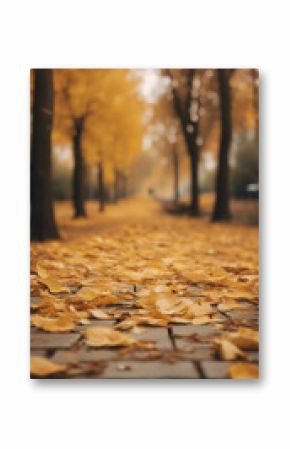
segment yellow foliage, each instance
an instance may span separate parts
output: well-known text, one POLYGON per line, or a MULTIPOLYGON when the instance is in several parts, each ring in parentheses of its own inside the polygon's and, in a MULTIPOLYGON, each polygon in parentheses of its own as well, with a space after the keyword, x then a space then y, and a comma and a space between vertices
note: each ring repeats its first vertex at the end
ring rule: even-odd
POLYGON ((87 165, 96 165, 99 161, 103 162, 106 180, 110 182, 113 178, 114 169, 117 168, 124 171, 128 170, 136 155, 141 151, 144 128, 143 123, 144 104, 138 93, 138 78, 134 72, 126 69, 56 69, 54 74, 55 96, 55 116, 53 134, 53 141, 57 144, 70 144, 74 133, 74 121, 81 118, 85 121, 82 139, 83 156, 87 165))

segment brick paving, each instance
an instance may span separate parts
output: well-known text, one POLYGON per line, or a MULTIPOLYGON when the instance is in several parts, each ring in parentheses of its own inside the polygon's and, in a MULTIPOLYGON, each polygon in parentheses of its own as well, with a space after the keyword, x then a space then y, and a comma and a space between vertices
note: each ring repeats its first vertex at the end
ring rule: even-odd
MULTIPOLYGON (((31 354, 46 357, 55 363, 68 365, 68 369, 62 374, 52 375, 52 377, 87 378, 190 378, 227 379, 231 362, 223 361, 213 344, 213 339, 228 331, 234 331, 241 327, 258 328, 258 302, 247 300, 247 295, 243 296, 243 286, 249 285, 254 297, 258 273, 257 267, 258 241, 257 229, 233 224, 212 224, 206 220, 166 215, 158 203, 146 198, 125 200, 117 205, 108 206, 106 214, 99 214, 94 202, 88 204, 88 217, 81 223, 71 218, 72 214, 70 203, 56 204, 57 218, 61 233, 66 237, 62 242, 54 244, 33 244, 32 250, 34 264, 32 298, 32 314, 37 312, 39 301, 37 284, 42 279, 37 273, 37 262, 42 262, 42 258, 63 264, 66 271, 77 269, 77 283, 71 285, 70 293, 60 293, 57 297, 70 299, 73 306, 73 295, 78 293, 83 267, 90 267, 90 261, 97 267, 95 272, 89 269, 91 279, 95 286, 105 272, 106 278, 114 283, 113 294, 119 294, 122 303, 99 307, 105 312, 109 312, 109 320, 91 319, 75 326, 74 330, 61 333, 50 333, 31 327, 31 354), (212 307, 217 324, 208 325, 178 324, 162 327, 138 325, 141 334, 125 330, 138 341, 142 340, 148 343, 146 347, 135 345, 128 347, 103 348, 88 347, 84 339, 83 331, 90 326, 116 327, 123 319, 132 315, 136 309, 136 292, 141 299, 143 289, 170 285, 173 294, 184 294, 174 288, 180 283, 186 283, 187 293, 193 300, 201 299, 213 293, 212 307), (245 310, 219 311, 214 299, 223 287, 220 268, 229 281, 229 298, 233 292, 232 284, 242 289, 239 303, 245 303, 245 310), (199 282, 199 270, 206 272, 209 282, 199 282), (196 279, 192 274, 191 260, 197 272, 196 279), (159 278, 158 267, 163 275, 159 278), (123 275, 123 268, 127 274, 123 275)), ((259 359, 258 351, 246 351, 246 362, 258 364, 259 359)), ((47 264, 49 271, 57 277, 57 272, 47 264)), ((47 291, 42 282, 40 292, 47 291)), ((65 286, 70 287, 69 281, 65 286)))
MULTIPOLYGON (((149 342, 148 348, 88 348, 83 339, 82 333, 88 326, 105 326, 112 327, 117 324, 117 320, 104 320, 92 319, 88 324, 76 326, 74 331, 62 333, 51 333, 40 330, 34 327, 31 328, 31 355, 44 356, 57 363, 67 365, 71 367, 69 374, 59 375, 52 377, 129 379, 136 378, 150 379, 154 378, 209 379, 229 379, 229 367, 232 362, 222 361, 212 343, 214 337, 221 335, 223 331, 208 325, 200 325, 182 324, 165 327, 137 326, 145 333, 134 334, 134 339, 149 342), (150 347, 150 342, 154 343, 154 347, 150 347)), ((242 312, 230 311, 223 314, 225 321, 237 325, 246 325, 251 326, 258 321, 257 311, 244 313, 242 312)), ((258 351, 245 351, 249 362, 258 363, 259 359, 258 351)), ((124 307, 113 306, 115 310, 124 310, 124 307)), ((33 298, 34 303, 38 300, 33 298)))

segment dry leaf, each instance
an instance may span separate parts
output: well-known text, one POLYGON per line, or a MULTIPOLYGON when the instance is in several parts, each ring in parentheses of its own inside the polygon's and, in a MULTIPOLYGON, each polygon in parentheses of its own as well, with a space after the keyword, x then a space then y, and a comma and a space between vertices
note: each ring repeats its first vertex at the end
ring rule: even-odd
POLYGON ((257 365, 256 364, 246 363, 237 363, 232 365, 231 364, 229 371, 230 377, 233 379, 258 379, 259 377, 259 369, 257 365))
POLYGON ((38 264, 37 263, 36 270, 37 272, 39 277, 43 279, 45 279, 49 277, 49 274, 47 270, 43 267, 38 264))
POLYGON ((50 293, 67 293, 70 291, 68 287, 62 285, 56 280, 49 277, 45 277, 47 278, 41 278, 40 281, 43 284, 49 289, 50 293))
POLYGON ((237 331, 236 332, 232 332, 227 334, 228 338, 241 349, 247 349, 249 350, 254 349, 258 349, 259 347, 259 335, 258 331, 250 328, 243 327, 239 327, 237 331))
POLYGON ((107 313, 99 309, 93 309, 89 311, 91 312, 90 313, 94 318, 106 320, 111 319, 111 316, 107 313))
POLYGON ((213 341, 214 346, 216 347, 219 352, 220 356, 222 360, 234 360, 240 357, 241 358, 245 358, 245 354, 235 345, 230 341, 224 338, 215 338, 213 341))
POLYGON ((89 346, 99 347, 108 346, 129 346, 135 344, 135 339, 124 333, 118 331, 114 329, 107 327, 99 327, 90 327, 85 330, 84 334, 86 342, 89 346))
POLYGON ((41 377, 45 377, 56 373, 63 372, 66 370, 66 365, 61 364, 57 364, 53 362, 46 358, 38 356, 32 356, 30 362, 30 371, 32 375, 41 377))
POLYGON ((159 312, 166 317, 167 315, 169 320, 173 321, 172 315, 177 317, 182 316, 180 317, 191 319, 206 315, 212 314, 213 310, 209 302, 194 301, 191 299, 182 297, 167 293, 154 293, 147 296, 140 298, 137 302, 137 304, 143 307, 151 310, 155 310, 159 312))
POLYGON ((84 301, 90 301, 95 299, 96 297, 97 299, 98 294, 94 288, 84 287, 82 287, 80 291, 75 295, 75 299, 81 300, 84 301))
POLYGON ((64 315, 54 318, 44 317, 40 315, 34 315, 31 317, 31 321, 33 325, 39 328, 49 332, 63 332, 72 330, 75 326, 70 316, 64 315))

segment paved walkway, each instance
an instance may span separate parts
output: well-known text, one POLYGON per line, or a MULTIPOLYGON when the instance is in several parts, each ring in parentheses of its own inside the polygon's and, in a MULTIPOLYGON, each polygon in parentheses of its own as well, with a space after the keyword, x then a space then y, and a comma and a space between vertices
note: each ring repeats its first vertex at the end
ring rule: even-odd
MULTIPOLYGON (((94 318, 90 314, 76 321, 72 330, 61 332, 47 332, 40 327, 31 326, 31 355, 44 357, 57 364, 67 366, 66 370, 51 377, 88 378, 195 378, 221 379, 229 377, 229 367, 234 363, 223 358, 214 341, 219 338, 242 327, 258 329, 258 302, 249 295, 235 294, 237 290, 248 283, 257 285, 257 228, 232 225, 216 225, 202 219, 191 219, 183 217, 169 217, 162 214, 158 205, 149 200, 144 201, 130 200, 119 205, 111 206, 108 212, 100 218, 95 206, 90 205, 90 216, 88 220, 74 221, 70 219, 70 211, 64 207, 58 209, 58 218, 62 232, 65 237, 64 243, 32 244, 32 315, 39 312, 53 318, 53 313, 42 307, 40 297, 46 294, 66 304, 71 310, 84 286, 81 281, 86 280, 86 285, 98 285, 111 280, 114 287, 110 293, 120 297, 119 303, 105 303, 97 309, 107 314, 105 319, 94 318), (210 301, 214 317, 213 324, 170 323, 166 326, 154 326, 143 324, 120 331, 143 343, 124 347, 89 347, 83 333, 90 327, 108 327, 116 330, 122 322, 140 312, 136 302, 149 292, 164 291, 197 301, 210 301), (70 288, 69 292, 51 293, 41 276, 39 266, 54 269, 64 270, 63 284, 70 288), (233 297, 241 302, 241 308, 223 309, 218 304, 231 302, 233 297), (208 275, 207 279, 194 279, 191 271, 208 275), (230 286, 231 293, 227 296, 226 291, 230 286), (136 281, 129 280, 133 277, 136 272, 136 281), (220 276, 222 270, 227 277, 220 276)), ((258 363, 258 348, 245 348, 241 363, 258 363)), ((85 301, 83 310, 89 311, 91 306, 85 301)))

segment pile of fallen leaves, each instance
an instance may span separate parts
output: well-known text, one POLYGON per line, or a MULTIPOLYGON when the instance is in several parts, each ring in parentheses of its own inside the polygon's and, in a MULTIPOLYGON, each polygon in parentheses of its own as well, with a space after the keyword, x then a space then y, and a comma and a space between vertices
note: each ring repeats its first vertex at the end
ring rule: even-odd
MULTIPOLYGON (((253 229, 236 226, 214 225, 186 220, 180 220, 177 227, 170 222, 154 222, 149 225, 124 225, 116 232, 108 232, 101 236, 89 236, 65 242, 50 242, 31 245, 31 293, 33 300, 31 306, 31 325, 48 332, 65 332, 80 329, 86 345, 98 347, 142 345, 142 340, 135 341, 133 332, 138 333, 139 326, 156 326, 167 327, 174 324, 186 324, 211 325, 219 331, 219 336, 213 339, 213 344, 221 359, 230 361, 238 359, 248 361, 244 350, 258 350, 258 327, 229 326, 225 326, 225 313, 231 311, 254 312, 258 307, 258 270, 257 235, 253 229), (86 327, 95 320, 116 320, 114 329, 99 326, 86 327)), ((34 357, 31 370, 35 373, 51 373, 64 370, 64 366, 55 366, 48 360, 41 365, 40 358, 34 357)), ((231 377, 238 379, 241 375, 238 364, 230 370, 231 377)), ((255 369, 250 367, 250 377, 257 377, 255 369)), ((241 363, 243 371, 251 363, 241 363)))

